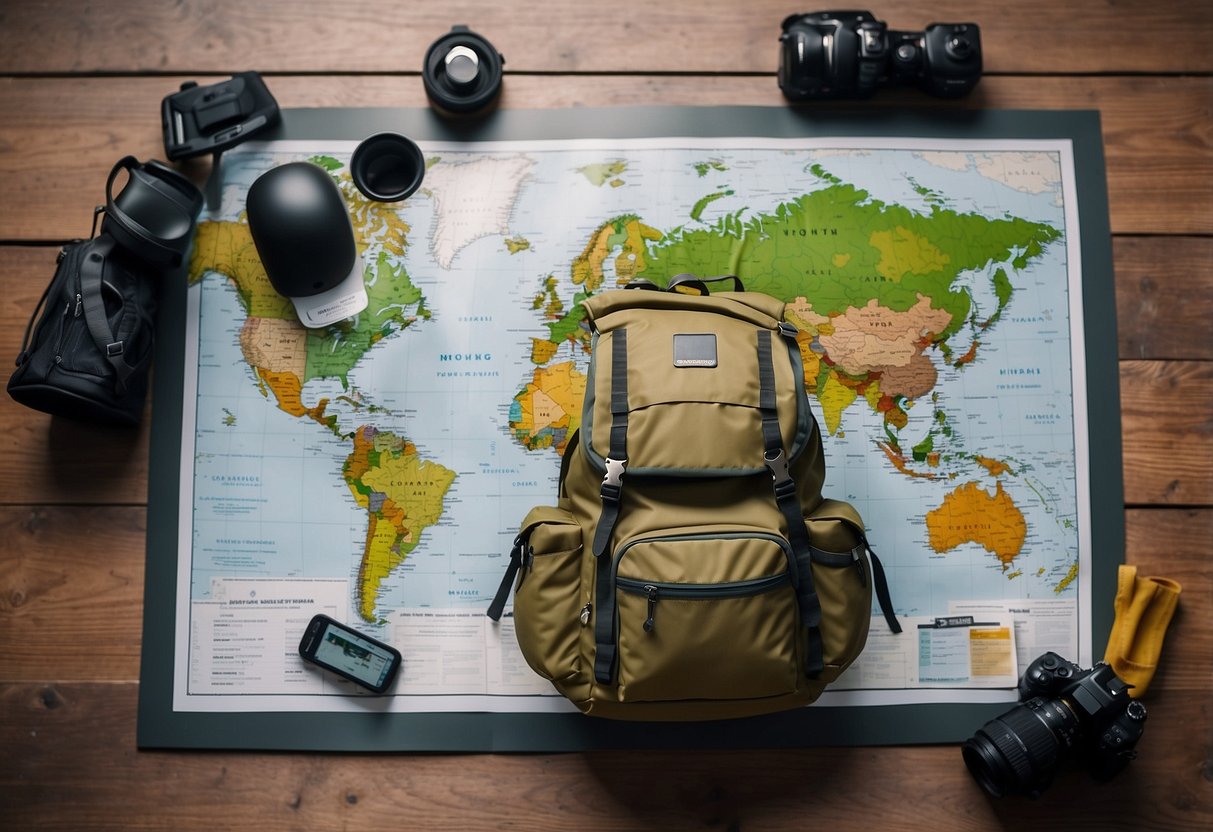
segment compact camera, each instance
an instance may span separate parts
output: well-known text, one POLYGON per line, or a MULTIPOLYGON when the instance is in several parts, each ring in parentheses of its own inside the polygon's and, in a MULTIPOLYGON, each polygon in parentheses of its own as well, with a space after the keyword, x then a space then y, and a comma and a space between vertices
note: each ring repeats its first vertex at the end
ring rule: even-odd
POLYGON ((867 11, 801 13, 787 17, 782 23, 781 54, 778 75, 779 86, 788 100, 799 100, 868 97, 885 83, 914 84, 930 95, 947 98, 965 95, 977 85, 982 73, 980 30, 975 23, 934 23, 921 32, 893 31, 867 11))
POLYGON ((1050 651, 1035 659, 1019 682, 1021 704, 983 726, 963 745, 962 754, 968 768, 979 784, 995 798, 1012 792, 1037 797, 1049 786, 1059 765, 1070 755, 1083 760, 1096 780, 1109 780, 1136 756, 1135 747, 1142 735, 1147 712, 1143 704, 1128 697, 1129 685, 1116 676, 1109 664, 1099 663, 1088 671, 1050 651))

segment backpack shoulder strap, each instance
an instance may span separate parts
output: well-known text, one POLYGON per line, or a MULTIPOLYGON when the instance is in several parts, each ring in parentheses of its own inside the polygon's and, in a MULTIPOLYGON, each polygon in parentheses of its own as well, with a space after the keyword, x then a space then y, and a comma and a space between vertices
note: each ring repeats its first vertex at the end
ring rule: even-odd
POLYGON ((105 311, 102 289, 105 262, 112 255, 115 243, 107 234, 93 240, 80 266, 80 295, 83 313, 88 330, 97 348, 114 369, 116 376, 115 389, 120 396, 126 393, 126 381, 142 366, 146 358, 133 365, 127 363, 124 354, 126 333, 114 334, 109 325, 105 311))

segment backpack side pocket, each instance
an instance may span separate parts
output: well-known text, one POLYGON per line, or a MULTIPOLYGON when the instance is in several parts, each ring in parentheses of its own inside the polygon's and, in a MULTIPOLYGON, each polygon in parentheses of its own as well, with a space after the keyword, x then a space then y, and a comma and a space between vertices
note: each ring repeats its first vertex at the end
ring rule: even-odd
POLYGON ((534 670, 549 681, 566 678, 579 670, 579 641, 582 628, 580 613, 583 605, 581 581, 582 530, 569 512, 561 508, 543 506, 532 509, 524 521, 521 536, 525 542, 514 598, 514 622, 518 643, 525 659, 534 670))
POLYGON ((822 608, 821 633, 825 668, 820 678, 831 683, 857 658, 865 645, 871 621, 872 599, 872 575, 863 540, 863 524, 858 514, 850 505, 839 501, 826 500, 805 519, 811 546, 812 575, 822 608))

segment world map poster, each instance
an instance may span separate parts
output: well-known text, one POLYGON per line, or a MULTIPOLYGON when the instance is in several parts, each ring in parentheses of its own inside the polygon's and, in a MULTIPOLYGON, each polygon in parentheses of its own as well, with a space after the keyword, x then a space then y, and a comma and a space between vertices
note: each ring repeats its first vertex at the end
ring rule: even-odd
POLYGON ((574 709, 521 659, 508 612, 498 624, 485 617, 522 518, 533 505, 554 504, 561 455, 580 424, 591 338, 580 301, 642 277, 661 285, 676 274, 739 275, 746 287, 786 301, 786 319, 797 327, 806 391, 822 433, 828 470, 824 493, 855 504, 884 565, 903 635, 889 634, 877 610, 865 654, 819 701, 823 705, 1013 702, 1017 674, 1045 649, 1090 665, 1090 499, 1082 280, 1073 144, 1066 139, 760 138, 741 137, 420 142, 427 165, 421 189, 402 203, 369 202, 353 185, 348 167, 356 142, 318 139, 248 143, 224 156, 221 202, 201 217, 188 270, 177 536, 172 710, 179 712, 566 713, 574 709), (357 317, 320 330, 305 329, 265 275, 245 214, 245 196, 259 174, 297 160, 321 166, 347 200, 370 303, 357 317), (296 650, 303 627, 320 611, 399 648, 405 663, 390 695, 375 698, 300 660, 296 650))

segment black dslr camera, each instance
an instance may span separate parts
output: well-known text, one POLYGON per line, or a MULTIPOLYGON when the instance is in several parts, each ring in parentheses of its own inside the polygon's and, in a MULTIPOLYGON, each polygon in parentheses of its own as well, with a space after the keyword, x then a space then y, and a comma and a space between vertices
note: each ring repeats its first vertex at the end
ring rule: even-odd
POLYGON ((1026 701, 983 726, 962 748, 965 763, 976 780, 992 796, 999 797, 1007 793, 1020 793, 1036 798, 1048 787, 1060 763, 1070 754, 1084 760, 1093 777, 1102 781, 1112 778, 1136 756, 1135 747, 1143 732, 1147 709, 1141 702, 1129 699, 1129 685, 1116 676, 1109 664, 1099 663, 1087 671, 1049 651, 1033 661, 1018 684, 1020 698, 1026 701))
POLYGON ((934 23, 921 32, 893 31, 867 11, 807 13, 788 16, 782 23, 781 55, 778 73, 779 86, 789 100, 868 97, 883 83, 915 84, 928 94, 949 99, 969 93, 981 79, 982 63, 979 27, 973 23, 934 23))

